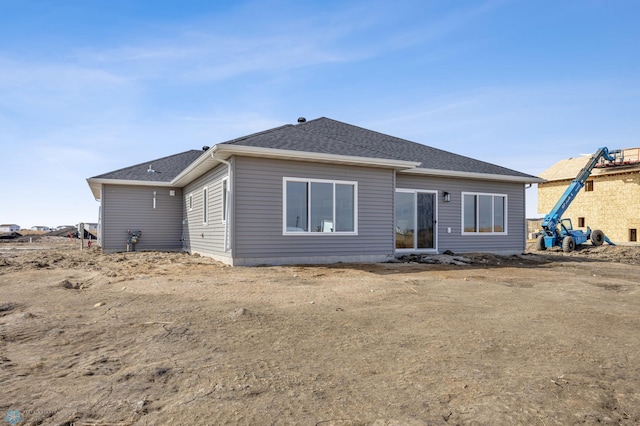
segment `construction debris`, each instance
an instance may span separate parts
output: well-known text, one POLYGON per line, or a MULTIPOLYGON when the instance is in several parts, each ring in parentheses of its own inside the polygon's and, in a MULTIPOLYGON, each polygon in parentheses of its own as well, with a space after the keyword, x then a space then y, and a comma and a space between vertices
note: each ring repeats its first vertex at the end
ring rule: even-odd
POLYGON ((470 258, 445 254, 422 255, 414 254, 406 255, 399 258, 400 262, 410 263, 411 262, 417 263, 432 264, 454 265, 461 266, 467 266, 473 263, 473 262, 470 258))

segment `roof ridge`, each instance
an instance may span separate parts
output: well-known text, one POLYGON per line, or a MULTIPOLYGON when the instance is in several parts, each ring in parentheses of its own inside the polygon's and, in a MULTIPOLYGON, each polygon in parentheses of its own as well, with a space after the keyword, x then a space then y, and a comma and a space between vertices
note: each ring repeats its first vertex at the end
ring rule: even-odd
POLYGON ((315 122, 321 120, 329 120, 339 122, 339 121, 323 116, 317 118, 309 120, 303 119, 306 121, 300 122, 299 121, 295 127, 299 127, 304 126, 307 124, 315 122))
POLYGON ((234 144, 248 139, 257 136, 281 130, 288 127, 295 127, 291 124, 284 124, 286 125, 279 126, 274 128, 261 131, 244 136, 236 138, 223 142, 217 143, 220 144, 234 144))
MULTIPOLYGON (((312 123, 323 119, 331 121, 356 128, 366 131, 376 133, 380 135, 400 140, 407 142, 418 143, 399 138, 386 134, 347 123, 336 120, 326 117, 322 117, 302 123, 298 126, 302 126, 308 123, 312 123)), ((331 135, 322 134, 323 137, 338 141, 342 143, 349 144, 370 150, 383 155, 389 155, 388 153, 370 146, 370 145, 358 143, 354 141, 347 141, 331 135)), ((310 130, 301 129, 301 130, 310 131, 310 130)))

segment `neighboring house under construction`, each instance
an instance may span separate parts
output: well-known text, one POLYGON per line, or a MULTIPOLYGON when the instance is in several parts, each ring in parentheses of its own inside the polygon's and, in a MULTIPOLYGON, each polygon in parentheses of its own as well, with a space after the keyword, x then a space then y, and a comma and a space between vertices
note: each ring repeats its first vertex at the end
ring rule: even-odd
MULTIPOLYGON (((614 162, 601 161, 593 170, 583 188, 562 217, 570 218, 575 228, 583 228, 588 226, 592 229, 601 229, 613 242, 639 242, 638 232, 640 228, 640 148, 622 149, 622 155, 614 162)), ((549 213, 568 186, 590 159, 589 155, 560 161, 539 175, 548 182, 538 184, 538 213, 543 214, 549 213)))

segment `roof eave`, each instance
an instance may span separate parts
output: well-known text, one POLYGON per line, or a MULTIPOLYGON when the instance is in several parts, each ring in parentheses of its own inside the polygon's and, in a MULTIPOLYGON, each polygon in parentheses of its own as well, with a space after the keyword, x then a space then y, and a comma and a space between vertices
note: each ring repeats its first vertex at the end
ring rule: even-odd
POLYGON ((168 187, 174 187, 170 182, 148 181, 132 180, 118 179, 96 178, 88 178, 87 181, 93 194, 95 199, 99 201, 101 197, 101 188, 103 184, 123 185, 134 186, 145 186, 168 187))
POLYGON ((88 185, 89 185, 95 200, 100 202, 101 198, 101 190, 102 184, 101 182, 97 182, 95 178, 88 178, 87 181, 88 185))
MULTIPOLYGON (((255 156, 263 158, 273 158, 303 161, 322 162, 377 167, 391 168, 399 170, 403 170, 420 166, 420 162, 362 157, 310 152, 224 144, 218 144, 206 151, 174 178, 169 182, 162 182, 162 186, 183 187, 198 178, 223 160, 227 159, 234 155, 255 156)), ((90 178, 88 181, 96 198, 99 199, 99 185, 104 183, 109 184, 134 185, 153 185, 158 182, 147 182, 131 180, 125 180, 90 178)))
POLYGON ((392 168, 401 173, 479 179, 508 182, 531 183, 541 183, 547 181, 542 178, 507 175, 502 175, 434 169, 418 168, 420 162, 321 153, 227 144, 218 144, 206 151, 173 179, 169 182, 145 181, 118 179, 92 178, 87 179, 89 185, 96 200, 100 200, 101 184, 152 186, 183 187, 204 174, 222 160, 226 160, 234 155, 255 156, 262 158, 269 158, 362 166, 373 167, 392 168))
POLYGON ((527 184, 530 183, 543 183, 547 180, 538 177, 530 176, 501 175, 484 173, 456 171, 436 169, 416 168, 412 169, 400 171, 400 173, 426 175, 433 176, 478 179, 506 182, 510 182, 527 184))
POLYGON ((219 145, 216 145, 206 151, 175 177, 171 182, 171 186, 182 187, 186 185, 201 176, 220 162, 215 156, 215 155, 218 150, 219 145))

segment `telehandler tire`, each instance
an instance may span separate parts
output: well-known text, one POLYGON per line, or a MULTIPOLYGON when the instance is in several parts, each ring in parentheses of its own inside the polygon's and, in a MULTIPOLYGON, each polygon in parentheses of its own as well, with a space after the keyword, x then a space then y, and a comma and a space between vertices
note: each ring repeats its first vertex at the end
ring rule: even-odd
POLYGON ((544 240, 544 235, 539 235, 536 240, 536 248, 538 251, 542 251, 546 250, 546 248, 544 240))
POLYGON ((568 253, 572 252, 575 248, 576 245, 574 240, 573 237, 569 236, 565 236, 563 239, 562 244, 562 248, 564 252, 568 253))
POLYGON ((605 239, 605 236, 602 230, 594 230, 591 232, 590 239, 591 241, 594 246, 599 246, 603 244, 605 239))

